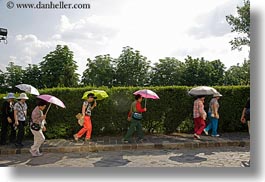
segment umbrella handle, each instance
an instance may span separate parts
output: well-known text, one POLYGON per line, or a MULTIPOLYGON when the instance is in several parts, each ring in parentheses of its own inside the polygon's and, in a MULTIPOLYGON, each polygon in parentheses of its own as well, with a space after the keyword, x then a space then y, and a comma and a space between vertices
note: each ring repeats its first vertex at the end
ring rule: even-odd
POLYGON ((51 106, 51 103, 50 103, 48 108, 45 114, 46 116, 51 106))
POLYGON ((146 109, 147 98, 145 98, 145 107, 146 109))

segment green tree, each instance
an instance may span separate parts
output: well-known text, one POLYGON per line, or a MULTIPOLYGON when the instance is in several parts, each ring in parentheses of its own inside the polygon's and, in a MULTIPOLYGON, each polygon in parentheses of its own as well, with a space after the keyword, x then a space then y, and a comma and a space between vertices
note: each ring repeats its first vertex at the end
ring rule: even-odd
POLYGON ((25 68, 23 76, 23 82, 31 85, 39 89, 44 88, 44 86, 42 80, 42 76, 41 71, 38 65, 32 64, 34 65, 29 64, 28 67, 25 68))
POLYGON ((224 64, 219 60, 213 60, 215 61, 210 61, 209 64, 210 68, 209 77, 209 81, 208 79, 209 84, 213 86, 218 85, 222 85, 224 84, 224 80, 225 70, 226 69, 224 64))
POLYGON ((154 64, 154 67, 152 67, 151 76, 151 85, 156 86, 164 86, 181 85, 183 82, 182 77, 184 69, 184 63, 174 58, 170 58, 168 57, 164 59, 159 59, 159 62, 154 64))
POLYGON ((139 51, 135 50, 135 51, 130 47, 124 47, 122 53, 116 61, 115 59, 115 68, 116 72, 115 77, 115 82, 114 82, 116 86, 141 86, 148 85, 150 81, 149 77, 150 61, 147 61, 147 58, 141 55, 139 51))
POLYGON ((51 52, 44 57, 43 59, 44 59, 40 64, 40 68, 43 76, 42 78, 45 85, 45 87, 49 88, 61 86, 70 87, 74 87, 78 85, 78 75, 76 72, 77 68, 76 61, 73 60, 73 52, 65 45, 66 46, 57 45, 56 50, 51 52))
POLYGON ((81 83, 84 85, 103 86, 107 86, 110 87, 113 85, 114 75, 115 73, 113 64, 113 58, 110 57, 110 55, 98 55, 100 56, 96 56, 94 60, 92 60, 88 58, 87 61, 87 68, 83 73, 82 79, 81 83))
POLYGON ((200 85, 207 85, 212 86, 219 85, 223 85, 223 79, 225 71, 225 67, 223 63, 222 64, 220 60, 208 61, 207 61, 203 58, 199 59, 199 58, 194 59, 190 56, 187 56, 189 57, 185 59, 185 70, 183 76, 184 83, 183 85, 191 86, 200 85))
POLYGON ((0 93, 4 93, 6 89, 5 86, 6 88, 5 76, 4 72, 1 70, 0 71, 0 93))
POLYGON ((251 1, 248 0, 244 1, 244 5, 242 7, 238 7, 237 5, 237 10, 238 16, 236 17, 232 15, 226 16, 226 20, 231 27, 233 29, 230 31, 239 33, 240 35, 239 37, 235 37, 234 39, 230 41, 230 43, 232 46, 232 50, 236 49, 241 50, 242 50, 242 46, 243 46, 247 45, 249 48, 250 44, 250 2, 251 1))
POLYGON ((224 78, 225 85, 250 85, 250 60, 245 60, 243 64, 242 65, 238 64, 236 66, 232 66, 226 71, 225 76, 225 80, 224 78))
POLYGON ((4 73, 5 77, 6 83, 7 88, 12 89, 14 89, 17 84, 21 84, 23 81, 23 76, 24 72, 21 66, 15 65, 14 62, 10 62, 6 68, 7 71, 4 73))

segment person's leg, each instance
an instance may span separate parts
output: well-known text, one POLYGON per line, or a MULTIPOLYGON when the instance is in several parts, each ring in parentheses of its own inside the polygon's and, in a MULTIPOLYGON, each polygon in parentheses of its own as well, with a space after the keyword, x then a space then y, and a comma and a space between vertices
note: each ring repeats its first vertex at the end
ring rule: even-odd
POLYGON ((248 131, 250 135, 250 121, 247 121, 248 127, 248 131))
POLYGON ((1 119, 2 121, 1 136, 0 145, 5 145, 6 143, 7 134, 8 122, 6 118, 3 118, 1 119))
POLYGON ((202 120, 204 119, 200 117, 198 121, 198 123, 199 127, 196 134, 198 135, 202 135, 201 134, 203 131, 205 127, 205 125, 206 125, 204 120, 202 120))
POLYGON ((130 122, 130 126, 124 138, 125 141, 131 141, 131 138, 133 134, 135 131, 136 126, 136 122, 133 118, 130 122))
POLYGON ((42 145, 45 140, 45 136, 43 135, 42 130, 38 131, 32 130, 31 131, 34 136, 34 143, 31 147, 31 150, 30 151, 33 156, 37 156, 39 153, 39 149, 41 145, 42 145))
POLYGON ((88 117, 87 120, 87 127, 86 125, 87 129, 86 138, 84 139, 89 140, 91 138, 92 130, 92 125, 91 118, 89 118, 91 117, 85 116, 88 117))
POLYGON ((138 140, 144 139, 143 138, 144 136, 142 128, 142 125, 140 121, 137 121, 136 128, 138 140))
POLYGON ((198 122, 198 118, 194 118, 194 134, 196 134, 199 128, 198 122))
POLYGON ((22 146, 23 144, 22 143, 24 136, 24 131, 25 133, 24 129, 24 125, 25 121, 19 121, 18 130, 17 140, 16 144, 22 146))
POLYGON ((213 136, 217 136, 218 120, 217 118, 212 118, 212 134, 213 136))
POLYGON ((212 129, 212 119, 210 111, 208 114, 209 122, 209 124, 207 126, 204 130, 207 132, 212 129))
POLYGON ((10 126, 10 135, 9 139, 10 143, 15 143, 16 139, 16 131, 14 126, 14 122, 13 122, 9 124, 10 126))
POLYGON ((83 135, 84 134, 86 133, 89 127, 89 125, 87 117, 85 117, 84 120, 83 128, 81 129, 80 130, 77 134, 76 133, 77 138, 81 138, 83 135))

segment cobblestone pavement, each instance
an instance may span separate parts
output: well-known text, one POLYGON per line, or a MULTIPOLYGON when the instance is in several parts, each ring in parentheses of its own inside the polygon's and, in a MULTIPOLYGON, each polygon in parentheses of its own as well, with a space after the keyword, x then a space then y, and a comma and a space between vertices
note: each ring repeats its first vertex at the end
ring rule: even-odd
POLYGON ((44 155, 40 157, 33 157, 28 153, 9 155, 0 155, 0 167, 10 166, 19 167, 23 166, 44 167, 241 167, 241 161, 248 161, 250 157, 249 147, 234 147, 229 147, 200 148, 194 149, 164 150, 141 150, 119 151, 82 152, 72 153, 50 153, 44 152, 44 155))
MULTIPOLYGON (((249 134, 246 132, 242 133, 225 133, 221 135, 221 137, 202 136, 200 140, 194 140, 193 134, 188 134, 180 133, 169 135, 149 135, 145 136, 145 141, 142 143, 136 142, 134 138, 131 144, 123 144, 122 140, 122 136, 111 136, 97 137, 93 138, 94 144, 90 145, 82 140, 75 142, 71 139, 54 139, 46 140, 44 144, 42 145, 41 150, 47 153, 63 153, 70 152, 68 153, 88 152, 111 151, 137 150, 156 149, 160 150, 173 149, 193 149, 197 148, 218 147, 242 147, 250 145, 250 141, 249 134)), ((0 146, 0 155, 23 154, 23 153, 27 154, 30 148, 33 143, 33 139, 24 142, 25 146, 22 148, 17 148, 12 144, 0 146)))

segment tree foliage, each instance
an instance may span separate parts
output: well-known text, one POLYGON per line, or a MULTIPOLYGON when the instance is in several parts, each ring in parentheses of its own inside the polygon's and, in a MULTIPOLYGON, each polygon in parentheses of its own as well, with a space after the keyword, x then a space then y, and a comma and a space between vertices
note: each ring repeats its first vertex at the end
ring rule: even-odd
POLYGON ((10 62, 6 68, 7 71, 6 72, 4 75, 5 75, 5 81, 6 87, 10 89, 14 89, 16 85, 22 83, 23 81, 23 76, 24 72, 22 68, 22 66, 17 65, 16 66, 14 62, 10 62))
POLYGON ((225 76, 225 85, 250 85, 250 60, 245 60, 243 64, 241 65, 237 64, 236 66, 232 66, 226 71, 225 76))
POLYGON ((73 87, 78 85, 78 75, 75 71, 77 70, 77 66, 75 61, 73 59, 73 52, 66 46, 57 45, 56 50, 51 52, 44 57, 43 59, 44 59, 40 64, 40 69, 42 73, 43 84, 44 82, 46 87, 50 88, 55 87, 62 86, 69 87, 73 87))
POLYGON ((140 51, 134 50, 130 47, 124 47, 121 54, 118 59, 115 60, 115 68, 116 72, 115 76, 114 85, 119 86, 143 86, 149 83, 149 77, 150 61, 147 61, 147 58, 140 54, 140 51))
POLYGON ((220 60, 208 61, 207 61, 203 58, 198 58, 194 59, 190 56, 188 56, 185 60, 185 70, 183 76, 185 85, 189 86, 202 85, 211 85, 209 86, 218 85, 223 85, 223 78, 225 70, 225 66, 224 65, 220 60))
POLYGON ((151 85, 159 85, 163 86, 170 85, 182 85, 183 81, 182 78, 183 80, 182 76, 184 72, 185 64, 182 62, 174 58, 170 58, 168 57, 164 59, 160 59, 159 62, 154 64, 154 67, 152 67, 151 74, 151 85))
POLYGON ((28 84, 33 85, 37 88, 45 88, 43 87, 44 85, 42 79, 42 73, 38 65, 32 64, 34 65, 29 64, 28 67, 25 68, 24 73, 22 77, 23 83, 24 83, 28 84))
POLYGON ((241 50, 242 50, 242 46, 250 46, 250 2, 251 1, 247 0, 245 2, 244 0, 244 5, 241 7, 237 7, 237 10, 238 16, 234 16, 232 15, 226 16, 226 19, 228 23, 231 27, 231 31, 239 33, 239 37, 235 37, 234 39, 230 41, 230 43, 232 46, 232 50, 236 49, 241 50))
POLYGON ((113 85, 114 75, 115 74, 113 58, 110 57, 110 55, 99 55, 101 56, 96 56, 94 60, 92 60, 88 58, 87 61, 87 69, 83 72, 82 81, 81 81, 83 85, 103 86, 107 86, 110 87, 113 85))

